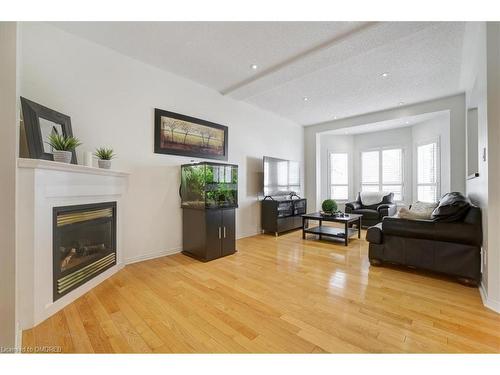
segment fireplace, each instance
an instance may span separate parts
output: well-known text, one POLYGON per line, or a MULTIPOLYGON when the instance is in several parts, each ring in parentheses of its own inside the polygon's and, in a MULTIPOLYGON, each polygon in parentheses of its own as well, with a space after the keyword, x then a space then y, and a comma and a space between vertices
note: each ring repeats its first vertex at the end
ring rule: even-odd
POLYGON ((53 208, 53 301, 57 300, 63 296, 116 264, 116 201, 103 203, 67 206, 53 208))

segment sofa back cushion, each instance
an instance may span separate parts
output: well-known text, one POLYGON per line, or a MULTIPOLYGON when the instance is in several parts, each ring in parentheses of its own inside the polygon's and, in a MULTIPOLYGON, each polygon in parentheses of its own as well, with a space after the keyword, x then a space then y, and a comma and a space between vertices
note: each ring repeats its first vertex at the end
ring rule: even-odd
POLYGON ((463 220, 469 210, 471 206, 470 200, 462 194, 458 192, 452 192, 444 195, 440 200, 437 206, 432 213, 431 218, 436 221, 449 222, 459 221, 463 220))
POLYGON ((358 202, 360 202, 363 208, 372 209, 376 210, 379 205, 384 204, 389 204, 393 203, 393 198, 394 194, 385 192, 359 192, 358 195, 358 202))

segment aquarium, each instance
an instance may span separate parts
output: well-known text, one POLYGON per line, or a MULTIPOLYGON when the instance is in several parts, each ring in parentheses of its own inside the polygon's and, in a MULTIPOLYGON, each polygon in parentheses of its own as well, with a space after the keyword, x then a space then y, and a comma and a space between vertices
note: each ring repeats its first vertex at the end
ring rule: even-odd
POLYGON ((181 184, 180 191, 182 207, 191 208, 207 209, 214 208, 237 207, 238 203, 238 167, 237 165, 208 162, 203 162, 195 164, 181 165, 181 184))

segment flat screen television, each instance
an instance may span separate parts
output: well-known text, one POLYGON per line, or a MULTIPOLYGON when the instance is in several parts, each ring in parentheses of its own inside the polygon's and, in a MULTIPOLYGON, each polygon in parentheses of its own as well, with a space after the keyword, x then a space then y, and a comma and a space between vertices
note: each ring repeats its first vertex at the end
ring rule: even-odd
POLYGON ((302 197, 302 188, 300 170, 300 162, 282 159, 266 156, 263 159, 264 181, 263 192, 265 196, 270 196, 287 195, 287 193, 292 192, 302 197))

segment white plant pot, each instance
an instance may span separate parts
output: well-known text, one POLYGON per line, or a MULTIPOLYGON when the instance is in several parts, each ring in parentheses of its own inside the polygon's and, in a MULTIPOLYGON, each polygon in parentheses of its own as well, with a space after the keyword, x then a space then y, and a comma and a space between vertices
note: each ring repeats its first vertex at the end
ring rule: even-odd
POLYGON ((106 169, 110 169, 111 165, 111 160, 104 160, 98 159, 98 164, 99 168, 106 169))
POLYGON ((71 163, 72 157, 72 152, 70 151, 65 151, 55 150, 54 149, 53 154, 54 161, 58 162, 67 163, 71 163))

